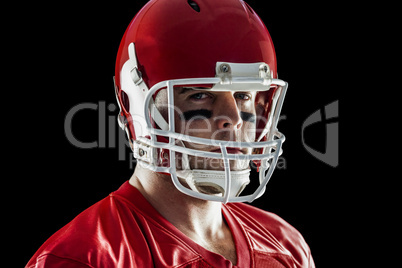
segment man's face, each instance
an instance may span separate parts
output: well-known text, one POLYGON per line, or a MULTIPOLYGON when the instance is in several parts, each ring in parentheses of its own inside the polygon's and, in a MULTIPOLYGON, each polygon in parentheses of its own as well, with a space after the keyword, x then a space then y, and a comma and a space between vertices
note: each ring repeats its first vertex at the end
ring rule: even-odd
MULTIPOLYGON (((255 142, 255 131, 256 112, 255 109, 255 93, 250 91, 238 92, 216 92, 207 90, 202 88, 182 87, 174 89, 175 123, 175 131, 186 135, 215 140, 242 142, 255 142)), ((219 159, 214 159, 189 155, 189 163, 191 169, 224 170, 223 160, 219 159)), ((155 101, 156 105, 163 115, 167 120, 167 97, 166 90, 162 90, 158 95, 155 101)), ((208 145, 184 142, 184 146, 188 148, 212 152, 220 152, 220 148, 218 144, 214 145, 208 145)), ((248 161, 242 160, 230 160, 231 170, 243 170, 248 168, 248 161)), ((251 148, 228 148, 227 152, 231 154, 247 154, 251 153, 251 148)), ((181 170, 180 154, 177 157, 177 168, 181 170)))

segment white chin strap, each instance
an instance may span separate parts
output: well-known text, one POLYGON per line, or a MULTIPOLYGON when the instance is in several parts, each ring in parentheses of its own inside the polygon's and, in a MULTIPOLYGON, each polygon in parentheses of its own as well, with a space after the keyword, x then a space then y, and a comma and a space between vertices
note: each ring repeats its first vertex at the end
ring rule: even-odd
MULTIPOLYGON (((191 169, 190 166, 188 156, 187 154, 182 154, 182 170, 176 170, 176 173, 179 178, 184 179, 190 189, 196 192, 206 194, 216 195, 220 195, 224 196, 226 189, 225 184, 226 178, 225 171, 215 170, 191 169)), ((239 196, 244 189, 250 182, 250 169, 244 169, 246 170, 234 171, 230 171, 230 188, 229 197, 235 197, 239 196)), ((185 148, 185 144, 181 141, 176 142, 185 148)))
MULTIPOLYGON (((196 169, 192 170, 177 170, 177 177, 184 179, 187 184, 193 191, 206 194, 222 194, 222 197, 225 193, 225 171, 211 170, 203 170, 196 169)), ((240 194, 249 183, 250 181, 250 168, 245 170, 237 171, 230 171, 231 177, 231 184, 229 197, 236 197, 240 195, 240 194)))

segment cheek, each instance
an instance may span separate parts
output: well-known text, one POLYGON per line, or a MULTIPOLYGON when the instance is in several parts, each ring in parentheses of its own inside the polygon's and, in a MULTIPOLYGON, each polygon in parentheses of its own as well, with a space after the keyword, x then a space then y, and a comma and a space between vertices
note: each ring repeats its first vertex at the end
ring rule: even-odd
POLYGON ((212 124, 211 119, 204 118, 204 119, 195 118, 188 120, 184 120, 183 114, 177 113, 175 113, 175 128, 176 132, 181 133, 187 135, 199 137, 207 137, 204 135, 208 134, 210 135, 212 128, 212 124))
POLYGON ((178 116, 176 116, 176 132, 185 134, 191 136, 201 137, 205 138, 209 138, 211 134, 212 128, 212 123, 210 120, 206 119, 183 120, 178 116))
POLYGON ((244 122, 241 131, 243 137, 245 137, 241 140, 248 142, 254 142, 256 138, 256 133, 255 124, 251 122, 244 122))

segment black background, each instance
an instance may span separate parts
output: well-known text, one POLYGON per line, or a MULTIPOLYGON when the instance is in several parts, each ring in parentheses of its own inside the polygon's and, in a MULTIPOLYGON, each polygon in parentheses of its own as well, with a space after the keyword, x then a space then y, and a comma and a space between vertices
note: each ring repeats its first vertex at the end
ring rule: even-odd
MULTIPOLYGON (((119 43, 126 28, 135 14, 148 1, 112 2, 99 1, 92 3, 66 2, 52 6, 32 4, 32 11, 26 6, 30 15, 24 18, 24 27, 15 32, 17 36, 8 42, 18 50, 11 57, 19 58, 18 67, 22 72, 13 79, 13 85, 19 89, 14 92, 16 110, 10 111, 11 117, 15 117, 12 144, 18 144, 12 147, 12 184, 7 191, 11 196, 7 202, 13 204, 7 214, 14 228, 12 249, 18 249, 14 267, 23 267, 46 239, 84 210, 116 189, 132 175, 129 148, 125 152, 126 161, 119 161, 117 148, 107 148, 110 135, 106 133, 106 148, 80 149, 71 144, 66 137, 64 126, 66 116, 73 107, 82 103, 116 105, 113 85, 114 65, 119 43)), ((309 2, 294 2, 276 1, 272 3, 248 0, 249 4, 260 16, 268 28, 276 48, 279 77, 290 84, 282 112, 286 119, 281 120, 278 127, 286 136, 283 156, 287 167, 275 171, 264 196, 255 201, 253 205, 278 214, 301 232, 311 249, 317 267, 342 267, 342 259, 337 248, 344 240, 344 227, 349 217, 346 211, 344 200, 348 194, 348 182, 344 173, 348 161, 343 148, 344 142, 343 136, 345 115, 342 111, 346 101, 341 95, 342 84, 337 78, 345 75, 350 67, 345 67, 343 60, 350 51, 343 41, 349 37, 348 12, 330 4, 315 5, 309 2), (302 124, 312 113, 330 103, 339 100, 339 117, 333 121, 339 123, 339 165, 335 168, 320 161, 307 152, 302 142, 302 124)), ((95 141, 98 137, 98 110, 81 110, 73 119, 72 131, 77 139, 86 142, 95 141)), ((310 126, 305 132, 307 145, 325 152, 325 123, 310 126)), ((120 132, 114 118, 118 112, 106 110, 106 129, 110 128, 109 117, 114 123, 115 133, 120 132)))

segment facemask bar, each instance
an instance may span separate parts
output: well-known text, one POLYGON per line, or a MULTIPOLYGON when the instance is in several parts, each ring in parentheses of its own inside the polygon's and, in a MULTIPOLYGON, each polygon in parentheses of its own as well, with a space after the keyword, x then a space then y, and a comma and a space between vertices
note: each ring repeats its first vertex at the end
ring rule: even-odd
POLYGON ((287 87, 287 83, 281 80, 271 78, 268 84, 266 78, 248 77, 223 77, 191 79, 183 79, 166 81, 156 84, 147 95, 144 104, 144 115, 152 114, 151 110, 155 108, 153 104, 153 94, 162 88, 166 88, 168 92, 168 129, 161 130, 153 127, 150 116, 145 116, 145 120, 147 125, 147 131, 150 135, 152 139, 144 138, 139 138, 135 143, 144 145, 149 148, 149 157, 148 161, 142 161, 143 158, 136 156, 139 163, 147 168, 157 172, 170 173, 174 184, 181 192, 197 198, 213 201, 225 202, 250 202, 262 195, 277 163, 278 158, 282 152, 281 147, 285 139, 284 135, 277 131, 276 127, 287 87), (190 136, 175 132, 174 107, 173 91, 175 86, 188 85, 194 85, 197 84, 212 84, 216 85, 209 90, 214 91, 235 91, 246 88, 249 91, 257 91, 268 90, 271 84, 279 86, 279 92, 277 96, 276 105, 271 116, 272 121, 263 132, 269 133, 269 137, 268 141, 250 142, 237 142, 213 140, 190 136), (219 159, 223 159, 225 167, 225 191, 223 196, 217 196, 196 192, 183 186, 177 176, 176 171, 175 152, 186 154, 219 159), (259 172, 259 178, 260 184, 256 191, 252 194, 244 196, 230 197, 230 187, 231 185, 229 160, 260 160, 261 164, 259 172), (221 153, 201 151, 183 147, 176 144, 176 140, 184 141, 207 145, 219 145, 221 149, 221 153), (154 165, 156 157, 152 155, 152 148, 159 148, 169 150, 169 155, 170 163, 169 167, 163 167, 154 165), (263 154, 243 155, 228 154, 227 147, 235 147, 264 148, 263 154), (163 136, 168 138, 169 142, 158 142, 157 136, 163 136))

